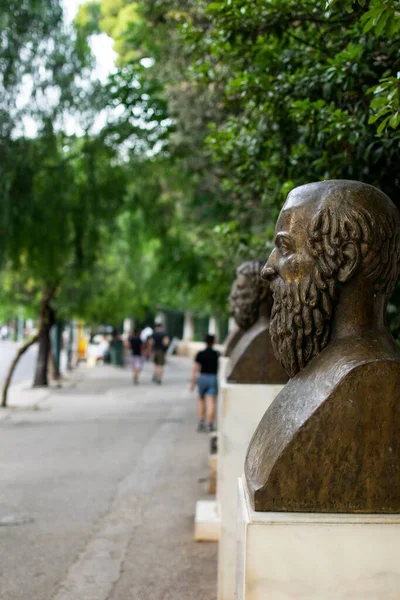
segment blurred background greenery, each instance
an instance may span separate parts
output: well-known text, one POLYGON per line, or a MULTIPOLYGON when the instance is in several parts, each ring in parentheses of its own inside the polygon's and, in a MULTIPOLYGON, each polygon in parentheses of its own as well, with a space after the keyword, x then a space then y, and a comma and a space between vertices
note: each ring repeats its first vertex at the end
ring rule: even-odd
MULTIPOLYGON (((97 0, 82 3, 72 24, 65 19, 61 0, 4 0, 0 9, 0 84, 1 254, 0 317, 22 305, 27 315, 35 316, 50 296, 62 317, 80 317, 91 323, 119 323, 126 315, 143 319, 155 306, 226 316, 228 294, 235 266, 248 258, 267 258, 272 239, 275 219, 289 189, 302 183, 329 178, 349 178, 368 182, 384 190, 398 205, 400 118, 400 4, 398 0, 225 0, 212 2, 201 0, 97 0), (91 43, 103 33, 112 38, 117 64, 105 82, 97 79, 91 43)), ((400 333, 399 291, 390 304, 390 322, 396 336, 400 333)))

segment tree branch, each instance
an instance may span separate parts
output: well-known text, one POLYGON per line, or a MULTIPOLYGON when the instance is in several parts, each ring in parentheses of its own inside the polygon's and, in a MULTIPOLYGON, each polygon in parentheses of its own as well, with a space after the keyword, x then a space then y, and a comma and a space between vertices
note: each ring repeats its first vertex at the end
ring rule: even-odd
POLYGON ((38 333, 22 346, 19 349, 15 357, 10 366, 5 380, 3 385, 2 394, 2 400, 1 407, 4 408, 7 406, 7 399, 9 386, 11 382, 13 374, 18 362, 25 352, 34 344, 38 341, 39 337, 39 333, 38 333))

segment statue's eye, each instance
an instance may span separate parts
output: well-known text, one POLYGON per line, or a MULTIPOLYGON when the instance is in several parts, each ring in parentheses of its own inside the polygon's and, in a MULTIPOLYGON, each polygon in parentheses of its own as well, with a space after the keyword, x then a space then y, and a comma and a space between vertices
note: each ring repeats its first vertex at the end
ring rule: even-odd
POLYGON ((288 256, 292 253, 292 249, 290 245, 284 242, 283 241, 280 245, 280 251, 283 256, 288 256))
POLYGON ((278 234, 275 241, 276 246, 283 257, 284 256, 289 256, 293 251, 293 249, 289 239, 288 240, 286 236, 278 234))

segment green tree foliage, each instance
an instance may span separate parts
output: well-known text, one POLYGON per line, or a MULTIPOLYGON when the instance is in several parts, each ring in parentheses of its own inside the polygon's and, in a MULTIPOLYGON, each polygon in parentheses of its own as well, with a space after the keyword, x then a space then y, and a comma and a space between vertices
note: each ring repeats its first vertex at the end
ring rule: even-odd
MULTIPOLYGON (((397 201, 399 161, 399 0, 330 1, 310 0, 224 0, 211 2, 203 0, 120 0, 116 2, 102 0, 84 5, 78 18, 114 38, 119 67, 111 82, 112 100, 126 109, 116 127, 124 140, 129 140, 129 126, 122 124, 126 115, 135 117, 147 127, 153 121, 145 140, 150 140, 147 181, 152 181, 149 191, 143 178, 136 182, 138 196, 152 198, 146 209, 153 218, 142 225, 153 240, 157 238, 166 260, 160 262, 170 304, 216 306, 222 311, 234 268, 241 259, 266 256, 276 216, 287 192, 296 185, 325 178, 351 178, 369 182, 383 189, 397 201), (165 230, 154 228, 156 211, 165 207, 166 194, 174 207, 172 222, 165 218, 165 230), (180 286, 178 294, 175 273, 179 273, 180 286)), ((143 147, 131 138, 131 155, 143 154, 143 147)))
MULTIPOLYGON (((340 178, 356 179, 370 183, 384 190, 398 203, 400 156, 399 151, 400 129, 399 97, 400 45, 400 3, 396 1, 335 1, 324 4, 318 1, 295 2, 276 0, 270 2, 225 0, 206 4, 203 9, 210 19, 199 25, 189 25, 185 28, 186 40, 195 46, 198 55, 194 72, 200 86, 220 86, 223 90, 223 121, 211 123, 207 143, 223 174, 224 187, 236 197, 242 218, 249 213, 244 226, 253 230, 258 221, 271 222, 288 191, 294 186, 314 180, 340 178)), ((399 289, 389 311, 393 329, 398 333, 399 289)))
MULTIPOLYGON (((399 44, 371 29, 365 31, 372 8, 338 1, 325 8, 321 2, 262 1, 234 2, 227 1, 208 4, 206 11, 212 18, 206 28, 191 27, 188 36, 198 48, 197 76, 207 86, 216 81, 223 86, 226 118, 222 124, 212 126, 208 141, 216 159, 226 173, 226 185, 245 201, 251 200, 260 206, 277 206, 289 188, 296 184, 326 178, 351 178, 370 182, 395 196, 399 166, 398 151, 400 132, 371 121, 385 80, 396 77, 400 66, 399 44)), ((398 13, 392 11, 391 20, 399 23, 398 13)))
MULTIPOLYGON (((113 4, 104 2, 82 5, 77 21, 83 28, 88 14, 98 16, 98 27, 115 38, 119 69, 112 77, 109 86, 110 101, 124 108, 118 119, 107 126, 105 133, 121 140, 130 156, 133 172, 140 168, 140 176, 133 175, 132 188, 136 201, 135 210, 141 210, 143 227, 150 242, 160 249, 152 258, 154 276, 149 273, 146 280, 152 302, 179 308, 194 307, 204 310, 226 310, 227 286, 207 292, 207 284, 215 267, 215 249, 213 228, 224 219, 228 204, 220 187, 218 175, 213 169, 210 151, 202 144, 208 132, 208 124, 212 117, 217 95, 207 88, 202 89, 188 79, 187 73, 192 57, 192 50, 184 44, 180 29, 182 20, 199 14, 195 2, 136 3, 126 1, 113 4), (155 284, 157 271, 162 273, 162 286, 155 284)), ((221 279, 221 261, 215 279, 221 279)), ((235 265, 229 268, 229 280, 235 265)), ((225 270, 223 280, 227 279, 225 270)))
POLYGON ((8 205, 10 210, 2 210, 4 234, 5 254, 12 268, 17 271, 24 270, 45 286, 62 280, 67 269, 75 270, 75 275, 93 265, 101 248, 102 228, 109 227, 123 200, 124 190, 124 179, 123 168, 112 162, 116 160, 115 152, 96 139, 84 138, 69 138, 50 129, 34 139, 17 139, 13 144, 13 171, 9 173, 8 205))
MULTIPOLYGON (((35 380, 36 385, 46 384, 50 328, 53 318, 50 305, 66 283, 84 277, 99 259, 105 234, 112 229, 114 219, 123 204, 125 191, 125 171, 120 158, 110 140, 89 133, 97 115, 91 108, 101 106, 100 98, 96 103, 98 87, 88 83, 92 61, 85 35, 81 31, 76 34, 64 24, 60 3, 55 0, 40 2, 28 0, 20 3, 8 2, 0 8, 0 19, 3 26, 1 38, 0 79, 5 92, 0 101, 1 139, 0 143, 1 167, 0 256, 4 278, 12 281, 3 291, 6 303, 14 293, 17 303, 25 296, 36 306, 39 322, 39 356, 35 380), (73 118, 83 131, 80 137, 65 134, 64 123, 73 118)), ((3 405, 6 401, 6 391, 3 396, 3 405)))
MULTIPOLYGON (((297 184, 329 178, 351 178, 373 183, 398 201, 400 120, 399 51, 399 0, 269 0, 116 0, 90 1, 80 7, 76 21, 76 36, 66 31, 57 0, 28 1, 21 3, 7 2, 1 19, 10 42, 2 42, 4 95, 0 109, 4 114, 2 155, 4 206, 1 217, 4 262, 9 268, 32 273, 40 285, 51 286, 58 278, 69 279, 59 294, 59 303, 93 321, 114 321, 132 313, 139 315, 157 304, 223 313, 234 269, 243 259, 267 257, 276 216, 287 192, 297 184), (101 32, 113 37, 118 69, 103 88, 88 89, 91 61, 87 39, 101 32), (68 113, 78 117, 84 132, 80 138, 62 134, 62 123, 68 113), (21 117, 33 114, 39 131, 33 141, 21 133, 21 117), (18 107, 17 100, 28 74, 35 82, 26 104, 18 107), (96 136, 91 129, 95 113, 107 108, 108 121, 96 136), (47 236, 40 253, 38 243, 47 236), (10 23, 15 9, 16 22, 10 23)), ((395 305, 391 306, 392 324, 399 322, 395 305)))

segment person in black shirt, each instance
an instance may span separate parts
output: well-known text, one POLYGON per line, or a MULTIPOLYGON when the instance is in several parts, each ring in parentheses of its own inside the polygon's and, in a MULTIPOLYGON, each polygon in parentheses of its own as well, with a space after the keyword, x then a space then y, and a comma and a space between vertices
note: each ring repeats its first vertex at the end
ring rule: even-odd
POLYGON ((215 338, 213 335, 206 335, 206 349, 198 353, 195 359, 192 375, 191 384, 191 390, 194 390, 197 380, 198 390, 198 415, 199 419, 197 431, 214 431, 215 407, 218 388, 218 382, 217 377, 220 353, 213 349, 215 338), (205 423, 205 417, 207 411, 207 427, 205 423))
POLYGON ((163 372, 165 363, 165 354, 169 344, 169 338, 164 331, 162 324, 156 323, 155 327, 155 331, 149 339, 150 346, 153 353, 153 361, 154 365, 153 378, 153 382, 158 384, 162 383, 163 372))
POLYGON ((142 367, 143 361, 142 354, 142 350, 143 344, 140 335, 140 329, 135 329, 132 336, 131 334, 128 339, 131 351, 132 357, 132 362, 133 378, 135 386, 139 383, 139 377, 142 367))

